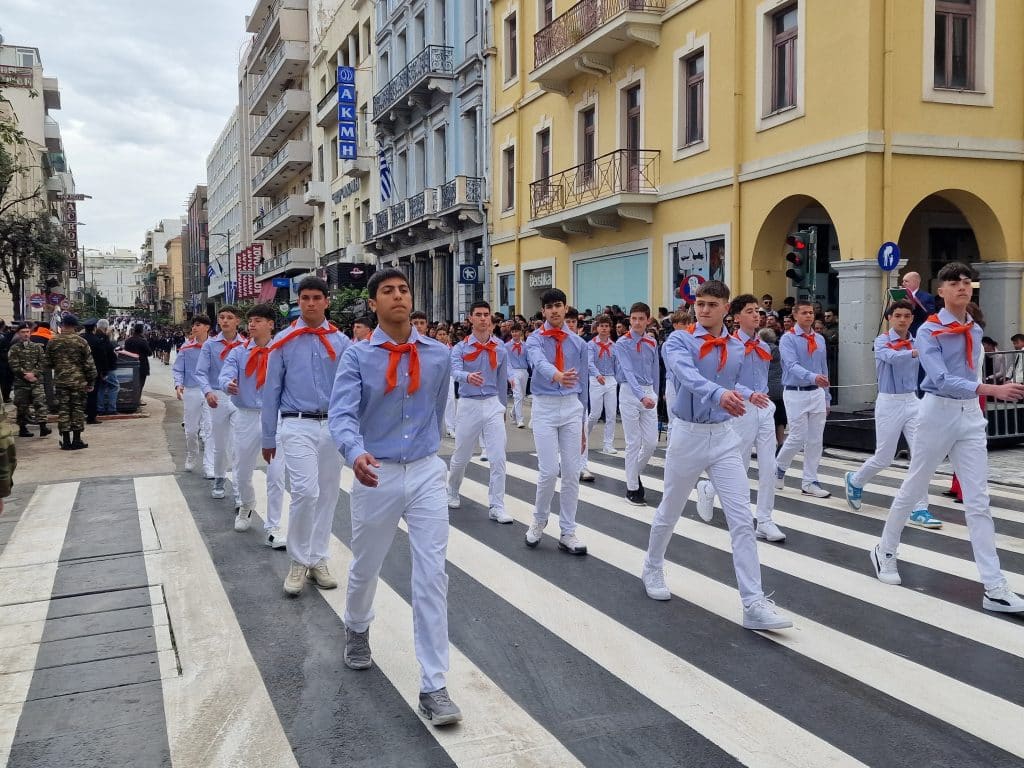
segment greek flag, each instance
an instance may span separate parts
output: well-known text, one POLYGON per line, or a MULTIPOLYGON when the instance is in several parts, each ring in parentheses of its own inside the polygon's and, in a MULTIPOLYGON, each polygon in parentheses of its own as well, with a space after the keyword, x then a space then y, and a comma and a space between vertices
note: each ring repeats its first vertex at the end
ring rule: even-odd
POLYGON ((381 199, 382 203, 387 203, 391 196, 392 176, 385 152, 382 148, 379 152, 379 171, 380 179, 381 199))
POLYGON ((211 263, 208 268, 207 273, 208 280, 212 280, 215 275, 215 270, 213 264, 211 263))

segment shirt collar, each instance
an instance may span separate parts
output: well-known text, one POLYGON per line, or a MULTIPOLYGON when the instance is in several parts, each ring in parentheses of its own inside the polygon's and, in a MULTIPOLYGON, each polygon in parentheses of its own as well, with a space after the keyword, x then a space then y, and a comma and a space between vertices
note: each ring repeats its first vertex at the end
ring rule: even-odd
MULTIPOLYGON (((710 332, 699 323, 696 323, 692 335, 696 337, 710 336, 710 332)), ((723 325, 721 336, 728 337, 729 334, 725 326, 723 325)))
MULTIPOLYGON (((940 321, 943 325, 948 325, 952 323, 957 323, 960 321, 947 309, 942 307, 937 314, 940 321)), ((969 323, 973 322, 973 317, 968 313, 966 317, 966 322, 969 323)))
MULTIPOLYGON (((376 346, 389 342, 396 345, 399 343, 390 337, 378 325, 367 340, 371 345, 376 346)), ((412 325, 408 343, 425 343, 424 337, 419 334, 414 325, 412 325)))
MULTIPOLYGON (((888 336, 889 340, 894 342, 901 339, 898 333, 893 329, 888 330, 888 336)), ((908 333, 907 340, 913 341, 912 335, 908 333)))
POLYGON ((750 340, 754 339, 754 336, 749 336, 741 329, 737 328, 736 333, 736 337, 741 341, 745 343, 750 340))
MULTIPOLYGON (((307 324, 301 316, 293 323, 293 327, 299 328, 304 327, 312 327, 307 324)), ((315 327, 322 328, 330 328, 330 322, 325 318, 321 325, 315 327)))

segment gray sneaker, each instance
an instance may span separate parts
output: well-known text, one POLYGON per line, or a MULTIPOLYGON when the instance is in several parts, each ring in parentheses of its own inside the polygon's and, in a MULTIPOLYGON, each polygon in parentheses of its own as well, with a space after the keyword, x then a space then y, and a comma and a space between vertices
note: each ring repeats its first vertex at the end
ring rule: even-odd
POLYGON ((462 714, 459 708, 450 698, 446 688, 442 688, 436 691, 420 693, 418 710, 421 715, 432 722, 433 726, 441 726, 453 724, 462 720, 462 714))
POLYGON ((225 498, 225 478, 214 478, 211 490, 211 497, 215 499, 221 499, 225 498))
POLYGON ((360 670, 368 669, 373 665, 369 641, 369 628, 364 632, 360 633, 346 627, 346 642, 344 650, 344 664, 351 669, 360 670))

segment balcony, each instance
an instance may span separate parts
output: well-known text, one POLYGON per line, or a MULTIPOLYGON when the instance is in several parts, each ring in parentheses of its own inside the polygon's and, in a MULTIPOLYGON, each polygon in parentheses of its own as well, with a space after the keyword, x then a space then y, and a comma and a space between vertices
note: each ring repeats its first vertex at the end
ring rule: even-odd
POLYGON ((252 197, 271 197, 286 186, 302 171, 311 166, 312 160, 312 147, 307 141, 289 140, 252 179, 252 197))
POLYGON ((338 123, 338 104, 337 83, 334 83, 325 95, 319 101, 316 108, 316 120, 318 126, 325 127, 338 123))
POLYGON ((314 212, 312 207, 304 203, 302 195, 297 194, 286 197, 272 209, 253 219, 254 240, 272 239, 286 232, 292 227, 304 221, 312 219, 314 212))
POLYGON ((59 124, 52 118, 48 114, 44 118, 44 137, 48 151, 59 152, 62 148, 61 134, 59 124))
POLYGON ((314 252, 312 248, 293 248, 280 253, 273 257, 265 259, 257 268, 256 281, 262 281, 280 276, 289 276, 313 271, 317 266, 314 252))
POLYGON ((486 201, 485 194, 484 179, 479 177, 458 176, 442 185, 440 192, 439 213, 447 213, 463 209, 459 214, 460 220, 470 219, 478 223, 482 222, 481 208, 486 201))
POLYGON ((325 205, 331 197, 329 186, 325 181, 306 181, 303 196, 303 200, 306 204, 319 206, 325 205))
MULTIPOLYGON (((308 0, 275 0, 268 8, 261 25, 255 33, 247 61, 248 71, 252 74, 259 74, 266 70, 262 55, 266 50, 271 49, 281 40, 309 42, 308 7, 308 0)), ((250 27, 253 20, 250 16, 250 27)))
POLYGON ((266 117, 252 133, 250 143, 252 156, 271 156, 280 150, 297 125, 309 115, 310 94, 306 91, 290 89, 285 91, 266 117))
POLYGON ((357 155, 355 159, 340 161, 339 171, 341 175, 354 179, 361 178, 370 174, 371 168, 371 161, 374 161, 376 152, 375 146, 367 142, 360 142, 357 146, 357 155))
POLYGON ((264 115, 268 113, 271 103, 276 101, 276 94, 292 85, 300 83, 309 63, 309 46, 308 42, 282 41, 266 59, 266 70, 257 80, 249 95, 249 114, 254 115, 264 115))
POLYGON ((454 49, 449 46, 428 45, 418 54, 373 97, 373 123, 389 125, 396 121, 398 111, 417 106, 427 106, 434 91, 451 93, 454 86, 454 49))
POLYGON ((653 47, 659 46, 662 17, 666 7, 666 0, 582 0, 534 34, 534 68, 528 78, 543 89, 567 95, 569 91, 569 81, 581 73, 603 76, 612 73, 614 54, 634 43, 640 43, 653 47))
POLYGON ((530 184, 530 225, 545 237, 564 240, 570 235, 591 233, 592 229, 618 229, 623 219, 636 220, 651 223, 658 193, 657 186, 660 179, 660 151, 639 149, 634 150, 620 149, 530 184))
POLYGON ((458 222, 469 221, 480 224, 484 217, 481 208, 484 203, 484 179, 476 177, 458 176, 437 188, 427 188, 399 202, 373 214, 370 220, 364 222, 364 244, 387 251, 388 241, 399 246, 416 242, 426 235, 436 238, 437 232, 448 233, 455 231, 458 222))
POLYGON ((61 103, 59 85, 57 78, 44 76, 42 79, 44 103, 45 110, 59 110, 61 107, 61 103))

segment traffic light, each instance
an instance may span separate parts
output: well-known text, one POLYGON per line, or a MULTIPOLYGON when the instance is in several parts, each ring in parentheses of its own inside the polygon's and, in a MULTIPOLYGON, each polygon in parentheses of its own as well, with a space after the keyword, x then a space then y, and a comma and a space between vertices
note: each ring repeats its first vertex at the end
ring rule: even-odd
POLYGON ((787 236, 786 241, 788 251, 785 258, 790 265, 785 274, 797 289, 807 289, 809 285, 809 253, 807 232, 803 230, 787 236))

